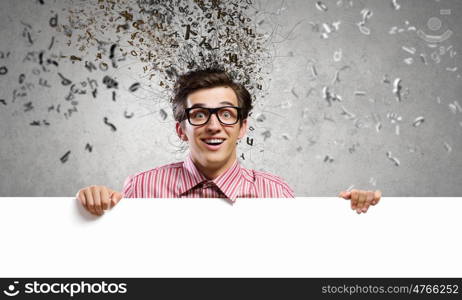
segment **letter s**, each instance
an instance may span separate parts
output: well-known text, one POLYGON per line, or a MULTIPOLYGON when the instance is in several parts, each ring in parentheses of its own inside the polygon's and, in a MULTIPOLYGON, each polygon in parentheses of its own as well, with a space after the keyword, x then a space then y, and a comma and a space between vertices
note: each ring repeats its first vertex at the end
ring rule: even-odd
POLYGON ((119 285, 119 289, 118 293, 123 293, 123 294, 127 292, 127 287, 126 289, 127 284, 126 283, 122 283, 120 284, 119 285))
POLYGON ((32 286, 34 284, 30 283, 26 283, 25 286, 25 292, 26 294, 30 294, 34 292, 32 286))

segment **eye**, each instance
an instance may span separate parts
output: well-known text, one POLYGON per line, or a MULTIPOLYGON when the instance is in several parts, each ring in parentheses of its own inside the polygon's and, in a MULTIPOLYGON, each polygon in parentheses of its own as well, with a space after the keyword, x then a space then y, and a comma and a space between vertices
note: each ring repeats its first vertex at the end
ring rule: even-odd
POLYGON ((194 116, 196 118, 205 118, 205 113, 201 112, 197 112, 194 116))
POLYGON ((234 120, 236 118, 237 112, 232 108, 225 108, 221 110, 220 110, 219 114, 221 119, 224 120, 234 120))
POLYGON ((228 119, 232 117, 230 112, 228 111, 226 111, 222 113, 222 115, 224 118, 228 118, 228 119))
POLYGON ((190 112, 190 116, 194 119, 198 119, 202 120, 203 119, 207 119, 208 115, 208 111, 204 110, 205 109, 197 108, 199 109, 195 109, 190 112))

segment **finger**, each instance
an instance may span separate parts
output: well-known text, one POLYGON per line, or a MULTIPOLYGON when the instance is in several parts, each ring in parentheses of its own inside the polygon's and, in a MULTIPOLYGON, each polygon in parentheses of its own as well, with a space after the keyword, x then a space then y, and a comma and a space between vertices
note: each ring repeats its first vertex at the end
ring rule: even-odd
POLYGON ((374 197, 374 193, 371 191, 367 191, 366 194, 366 201, 362 210, 362 212, 366 213, 368 209, 371 204, 372 200, 373 202, 374 197))
POLYGON ((101 202, 102 210, 106 210, 109 209, 110 198, 109 191, 106 187, 103 187, 101 190, 101 202))
POLYGON ((86 207, 89 212, 93 214, 96 214, 93 197, 91 191, 92 190, 86 189, 85 188, 84 192, 86 200, 86 207))
POLYGON ((374 193, 374 199, 372 201, 372 205, 374 205, 378 204, 379 200, 380 202, 381 196, 381 192, 380 190, 376 190, 374 193))
POLYGON ((370 206, 370 203, 366 202, 362 210, 362 213, 366 213, 368 210, 370 206))
POLYGON ((351 192, 351 207, 354 211, 355 210, 358 208, 358 190, 354 189, 351 192))
POLYGON ((339 197, 349 200, 348 199, 352 198, 351 197, 351 192, 349 191, 343 191, 339 193, 339 197))
POLYGON ((86 200, 85 195, 81 189, 77 194, 76 197, 81 204, 85 209, 87 209, 86 204, 86 200))
POLYGON ((365 192, 365 191, 360 190, 358 193, 358 205, 357 209, 361 212, 365 204, 367 196, 365 192))
POLYGON ((92 193, 94 200, 94 207, 97 214, 99 215, 103 214, 103 212, 101 204, 101 200, 100 189, 97 187, 93 187, 92 189, 92 193))

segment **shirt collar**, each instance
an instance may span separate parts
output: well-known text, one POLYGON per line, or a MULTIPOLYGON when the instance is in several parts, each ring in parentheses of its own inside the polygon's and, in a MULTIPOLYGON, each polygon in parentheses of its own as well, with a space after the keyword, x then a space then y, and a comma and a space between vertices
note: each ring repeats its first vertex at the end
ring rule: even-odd
MULTIPOLYGON (((232 166, 212 181, 221 191, 225 195, 227 199, 234 203, 236 201, 240 186, 242 182, 242 178, 243 174, 242 169, 237 159, 236 159, 232 166)), ((185 178, 184 183, 180 189, 180 194, 183 194, 189 191, 195 187, 199 184, 208 180, 197 168, 193 162, 190 153, 184 161, 183 165, 185 172, 189 173, 184 177, 189 177, 190 181, 185 178)))
POLYGON ((242 181, 242 168, 236 159, 232 166, 228 169, 222 174, 213 180, 213 181, 217 186, 229 200, 234 203, 236 199, 239 192, 242 181))
POLYGON ((187 174, 184 174, 184 183, 181 187, 179 193, 183 194, 187 192, 198 185, 198 184, 208 180, 207 179, 199 170, 198 170, 194 164, 190 155, 190 153, 186 158, 183 163, 183 167, 184 171, 187 174))

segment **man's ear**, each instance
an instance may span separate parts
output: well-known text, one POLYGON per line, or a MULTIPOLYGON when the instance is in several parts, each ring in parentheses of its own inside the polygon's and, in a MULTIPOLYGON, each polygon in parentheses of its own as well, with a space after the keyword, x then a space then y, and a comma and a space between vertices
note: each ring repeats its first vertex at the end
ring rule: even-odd
POLYGON ((188 140, 181 123, 180 122, 176 122, 176 132, 179 138, 183 141, 188 141, 188 140))
POLYGON ((247 133, 248 128, 248 124, 247 119, 244 119, 242 122, 240 129, 240 130, 238 138, 239 139, 243 138, 247 133))

